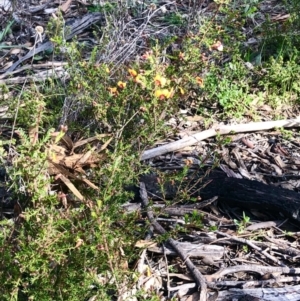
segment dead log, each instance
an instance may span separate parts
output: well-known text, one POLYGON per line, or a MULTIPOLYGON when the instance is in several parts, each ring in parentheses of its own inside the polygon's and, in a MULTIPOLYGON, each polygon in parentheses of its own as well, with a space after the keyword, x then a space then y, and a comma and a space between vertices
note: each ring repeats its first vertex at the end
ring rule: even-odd
MULTIPOLYGON (((157 175, 143 175, 140 180, 145 183, 149 196, 153 199, 166 199, 170 200, 174 199, 180 195, 180 191, 191 189, 188 193, 191 197, 195 197, 204 200, 218 196, 218 202, 224 203, 231 206, 257 210, 263 213, 281 214, 296 221, 300 221, 300 194, 294 191, 281 188, 276 186, 264 184, 260 182, 246 179, 228 178, 224 172, 216 170, 212 172, 201 181, 199 180, 204 175, 194 175, 192 179, 182 184, 167 182, 161 188, 160 181, 157 175)), ((138 195, 138 190, 135 190, 135 194, 138 195)))

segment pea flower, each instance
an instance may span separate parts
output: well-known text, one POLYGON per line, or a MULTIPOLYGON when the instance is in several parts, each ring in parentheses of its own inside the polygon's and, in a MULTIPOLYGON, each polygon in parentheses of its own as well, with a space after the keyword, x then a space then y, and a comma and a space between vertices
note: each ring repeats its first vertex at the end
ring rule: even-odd
POLYGON ((118 95, 117 87, 109 87, 108 89, 110 93, 110 94, 116 96, 114 95, 118 95))
POLYGON ((137 72, 133 69, 128 69, 129 74, 133 77, 136 77, 138 75, 137 72))
POLYGON ((163 88, 166 84, 167 83, 167 79, 159 75, 156 75, 154 79, 155 85, 159 86, 163 88))
POLYGON ((173 96, 173 89, 169 90, 170 89, 160 89, 155 91, 155 97, 159 98, 161 100, 168 99, 173 96))
POLYGON ((213 50, 217 50, 221 52, 222 52, 224 48, 223 44, 219 41, 218 41, 212 45, 211 48, 213 50))
POLYGON ((120 80, 117 84, 117 85, 120 89, 124 89, 126 87, 126 83, 121 81, 120 80))
POLYGON ((184 60, 185 56, 185 54, 181 52, 179 54, 179 58, 180 60, 184 60))
POLYGON ((200 87, 203 87, 204 86, 203 79, 200 77, 198 76, 194 79, 196 79, 196 81, 200 87))

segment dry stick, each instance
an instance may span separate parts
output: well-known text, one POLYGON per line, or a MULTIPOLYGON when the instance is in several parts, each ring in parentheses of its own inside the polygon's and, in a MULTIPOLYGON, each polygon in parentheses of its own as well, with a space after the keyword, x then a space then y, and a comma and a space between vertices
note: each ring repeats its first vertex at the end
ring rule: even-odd
POLYGON ((269 254, 265 251, 261 250, 263 249, 257 246, 252 242, 248 240, 243 238, 239 238, 219 231, 214 232, 222 236, 226 237, 231 240, 245 244, 246 244, 252 248, 258 251, 266 257, 272 261, 273 261, 278 264, 282 266, 285 266, 282 262, 273 256, 269 254))
POLYGON ((196 209, 196 211, 201 208, 203 208, 211 204, 217 200, 219 198, 216 196, 214 197, 204 201, 199 202, 201 203, 190 204, 192 205, 174 206, 168 207, 163 209, 163 213, 174 216, 183 216, 186 214, 192 214, 196 209))
POLYGON ((170 289, 169 291, 170 285, 170 281, 169 270, 167 256, 164 244, 163 247, 163 253, 166 265, 166 270, 167 274, 166 272, 167 280, 167 298, 170 299, 170 289))
POLYGON ((282 274, 299 275, 300 273, 300 268, 278 267, 270 266, 254 265, 254 264, 249 265, 233 266, 222 268, 218 271, 211 275, 206 275, 205 277, 208 282, 216 281, 220 278, 225 276, 226 275, 235 273, 248 271, 257 273, 261 275, 262 276, 268 273, 278 273, 282 274))
MULTIPOLYGON (((114 63, 114 66, 112 70, 109 71, 112 75, 117 69, 126 59, 128 57, 132 54, 134 50, 133 48, 136 47, 137 42, 145 32, 148 24, 154 15, 162 9, 162 5, 159 8, 151 12, 151 9, 148 14, 144 19, 146 19, 144 23, 141 24, 138 28, 134 35, 134 39, 125 44, 126 45, 119 50, 116 50, 114 54, 113 51, 117 46, 118 42, 123 39, 125 31, 134 20, 129 22, 122 28, 118 34, 117 39, 115 46, 111 45, 113 50, 111 50, 111 47, 107 47, 108 51, 114 55, 113 57, 109 58, 110 62, 110 63, 114 63), (126 57, 123 56, 126 54, 126 57)), ((116 28, 120 26, 116 24, 116 28)), ((159 31, 156 31, 157 35, 159 31)))
MULTIPOLYGON (((20 84, 25 82, 39 82, 44 81, 50 78, 55 78, 66 79, 70 76, 69 75, 66 70, 62 67, 58 67, 53 69, 41 71, 31 76, 27 75, 28 76, 21 76, 4 79, 0 79, 0 85, 4 84, 9 85, 16 84, 20 84)), ((25 70, 25 69, 21 68, 16 71, 18 73, 25 70)))
MULTIPOLYGON (((258 286, 262 287, 266 287, 266 285, 274 284, 291 282, 300 281, 300 277, 296 276, 292 276, 294 277, 283 277, 274 279, 262 280, 232 281, 225 281, 219 280, 217 281, 207 282, 207 286, 212 289, 220 289, 220 287, 225 287, 230 288, 235 287, 248 288, 258 286)), ((176 291, 182 289, 192 289, 196 287, 196 283, 186 283, 181 285, 175 286, 170 288, 170 291, 176 291)))
MULTIPOLYGON (((206 301, 207 291, 207 287, 206 282, 204 277, 196 267, 174 239, 168 237, 167 243, 169 243, 179 256, 186 265, 196 282, 198 290, 201 289, 199 301, 206 301)), ((148 218, 155 229, 159 234, 166 234, 166 230, 156 221, 152 210, 149 207, 149 203, 145 185, 142 181, 140 184, 140 196, 144 207, 147 208, 147 214, 148 218)))
MULTIPOLYGON (((77 35, 94 23, 104 18, 102 13, 89 13, 82 17, 82 18, 74 20, 71 26, 66 26, 70 29, 66 32, 66 36, 65 38, 66 40, 70 40, 77 35)), ((11 66, 7 69, 5 70, 4 74, 9 74, 17 68, 21 63, 37 54, 47 50, 52 50, 54 46, 54 45, 51 41, 47 41, 42 44, 36 48, 35 47, 28 52, 25 56, 21 58, 17 61, 11 66)))
MULTIPOLYGON (((0 80, 4 79, 7 77, 11 78, 11 76, 17 73, 19 73, 26 70, 34 68, 33 69, 49 68, 50 66, 51 70, 56 68, 59 67, 67 66, 68 64, 67 62, 63 62, 53 61, 51 62, 47 62, 39 64, 34 64, 30 65, 28 64, 23 66, 19 68, 15 71, 13 71, 9 74, 4 74, 0 75, 0 80)), ((25 79, 26 77, 27 76, 22 77, 25 79)), ((1 85, 2 83, 2 81, 0 81, 1 85)))
POLYGON ((286 254, 290 256, 300 256, 300 250, 296 249, 297 248, 292 247, 290 243, 288 244, 278 241, 267 236, 264 236, 264 238, 273 244, 277 245, 280 248, 276 249, 280 251, 284 250, 286 252, 283 254, 286 254))
POLYGON ((291 282, 300 281, 300 277, 294 276, 292 277, 284 277, 273 279, 264 280, 260 280, 232 281, 220 281, 220 280, 213 282, 208 282, 207 284, 209 288, 216 289, 227 286, 228 287, 235 287, 248 288, 258 286, 262 287, 266 287, 266 285, 274 284, 291 282))
POLYGON ((253 131, 268 130, 272 129, 276 127, 300 127, 300 116, 296 119, 284 120, 261 122, 257 122, 245 124, 241 124, 228 126, 220 126, 214 129, 210 129, 202 132, 197 133, 174 142, 145 151, 141 156, 141 160, 145 160, 150 159, 163 154, 176 151, 183 148, 196 144, 201 141, 208 138, 213 137, 217 135, 225 135, 234 133, 253 132, 253 131))

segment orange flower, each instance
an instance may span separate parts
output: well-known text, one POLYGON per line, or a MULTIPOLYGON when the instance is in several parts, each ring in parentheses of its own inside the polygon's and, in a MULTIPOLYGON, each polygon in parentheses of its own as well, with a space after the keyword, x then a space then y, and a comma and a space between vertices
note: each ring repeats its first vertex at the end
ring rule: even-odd
POLYGON ((108 89, 111 95, 115 95, 114 96, 118 94, 117 87, 109 87, 108 89))
POLYGON ((156 90, 155 93, 155 97, 159 98, 161 100, 168 99, 173 96, 174 92, 173 94, 173 89, 169 90, 170 89, 159 89, 161 90, 156 90))
POLYGON ((129 74, 133 77, 136 77, 137 76, 137 72, 133 69, 128 69, 129 74))
POLYGON ((117 84, 117 85, 120 89, 124 89, 126 87, 126 83, 121 81, 120 80, 117 84))
POLYGON ((80 246, 84 244, 84 240, 79 238, 78 238, 76 242, 75 249, 80 247, 80 246))
POLYGON ((198 83, 200 87, 203 87, 204 86, 203 79, 202 78, 197 76, 196 78, 196 82, 198 83))
POLYGON ((222 52, 224 48, 222 43, 219 41, 218 41, 212 45, 211 48, 213 50, 217 50, 221 52, 221 50, 222 52))
POLYGON ((184 162, 186 166, 191 166, 193 164, 193 160, 191 159, 185 159, 184 162))
POLYGON ((184 60, 184 58, 185 54, 181 52, 179 54, 179 58, 180 60, 184 60))
POLYGON ((163 87, 165 86, 167 82, 166 78, 163 77, 159 75, 156 75, 154 79, 155 85, 162 87, 163 87))

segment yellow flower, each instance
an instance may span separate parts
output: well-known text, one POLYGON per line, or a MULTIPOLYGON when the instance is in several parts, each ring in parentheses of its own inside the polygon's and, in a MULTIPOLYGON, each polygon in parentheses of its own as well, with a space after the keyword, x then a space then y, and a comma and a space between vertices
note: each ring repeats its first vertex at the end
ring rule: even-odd
POLYGON ((156 90, 155 93, 155 97, 159 98, 161 100, 168 99, 173 96, 173 89, 169 90, 170 89, 159 89, 161 90, 156 90))
POLYGON ((105 69, 105 72, 109 74, 110 72, 109 68, 107 66, 105 69))
POLYGON ((196 78, 195 78, 197 83, 198 83, 200 87, 203 87, 204 86, 203 79, 202 78, 197 76, 196 78))
POLYGON ((108 89, 111 95, 117 95, 118 94, 117 87, 109 87, 108 89))
POLYGON ((179 87, 179 88, 181 95, 184 95, 185 93, 183 88, 181 87, 179 87))
POLYGON ((121 81, 120 80, 117 84, 118 87, 122 89, 124 89, 126 87, 126 83, 121 81))
POLYGON ((191 166, 193 164, 193 160, 191 159, 186 159, 184 160, 183 160, 186 166, 191 166))
POLYGON ((155 85, 159 86, 163 88, 166 84, 167 83, 167 79, 159 75, 156 75, 154 79, 155 85))
POLYGON ((133 77, 136 77, 137 76, 137 72, 133 69, 128 69, 129 74, 133 77))

